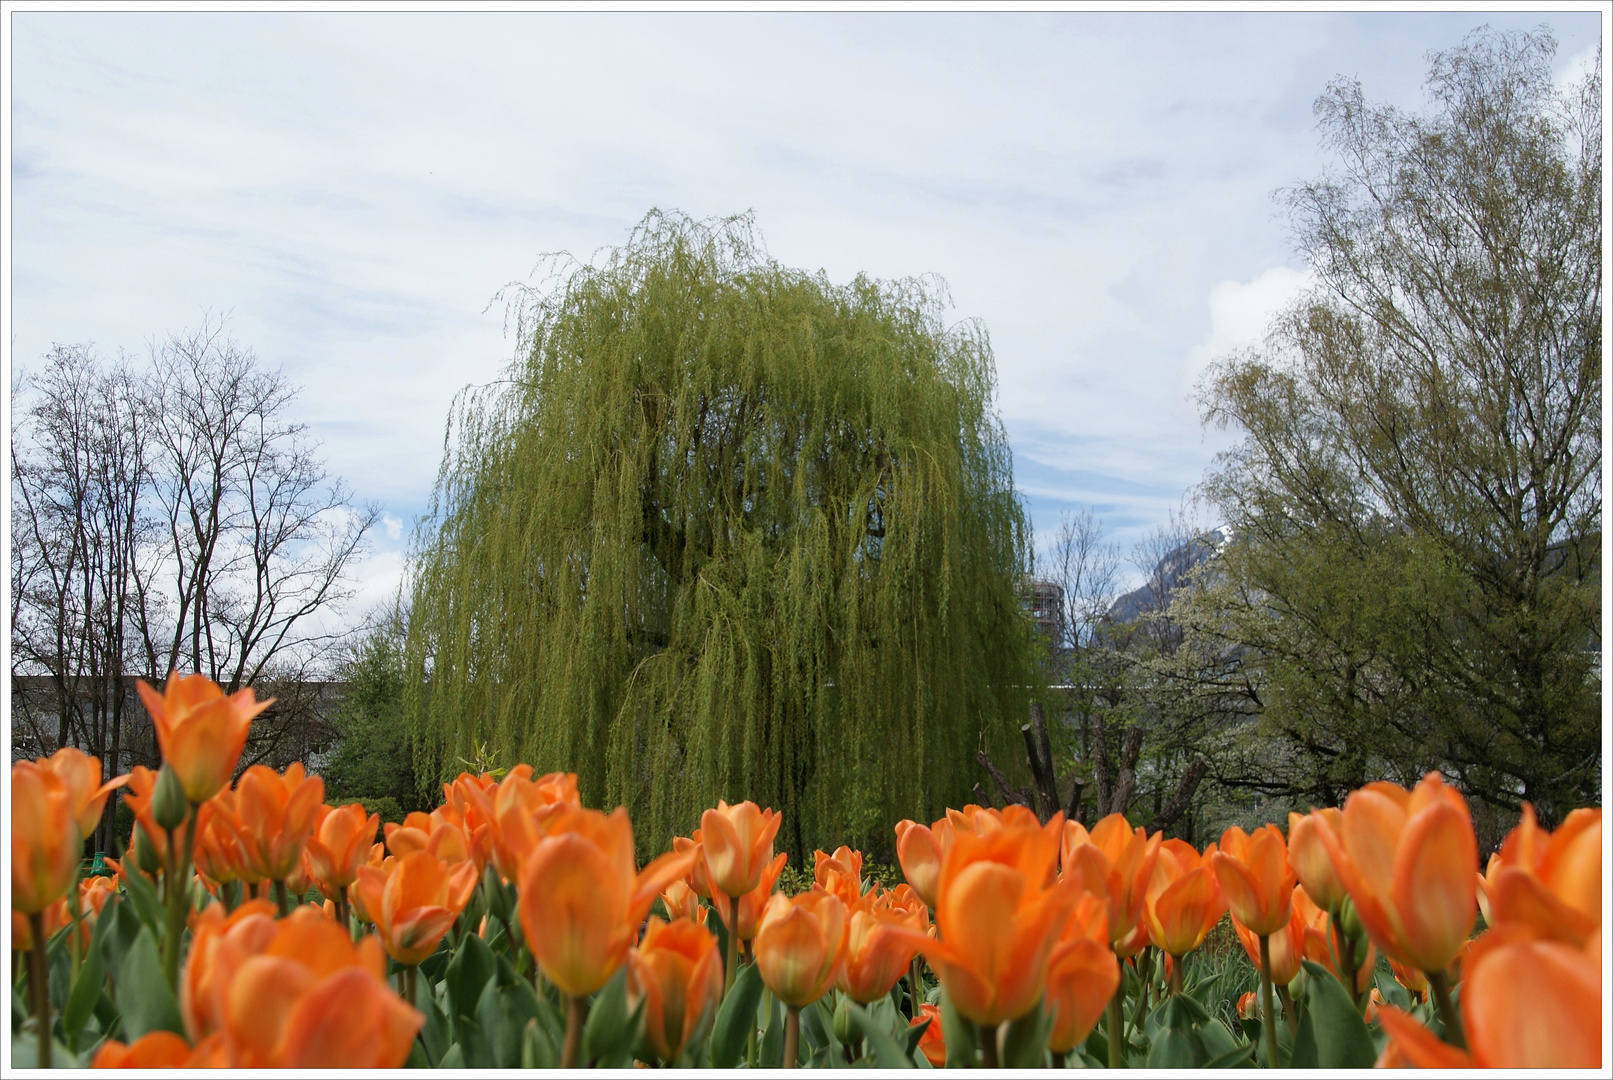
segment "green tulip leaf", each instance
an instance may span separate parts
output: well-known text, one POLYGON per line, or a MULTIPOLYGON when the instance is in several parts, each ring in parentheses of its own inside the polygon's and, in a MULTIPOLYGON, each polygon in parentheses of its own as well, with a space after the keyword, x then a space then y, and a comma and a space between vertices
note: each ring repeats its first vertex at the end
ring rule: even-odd
POLYGON ((142 928, 124 959, 116 985, 118 1009, 123 1019, 123 1040, 130 1043, 151 1031, 165 1030, 184 1035, 184 1028, 176 1000, 165 978, 155 941, 149 929, 142 928))
POLYGON ((914 1068, 912 1059, 891 1037, 885 1026, 872 1017, 866 1010, 854 1003, 848 1002, 848 1010, 852 1020, 863 1034, 867 1054, 879 1068, 914 1068))
POLYGON ((763 986, 758 968, 753 964, 740 969, 733 986, 719 1008, 709 1042, 712 1068, 734 1068, 745 1052, 747 1039, 755 1029, 755 1014, 762 994, 763 986))

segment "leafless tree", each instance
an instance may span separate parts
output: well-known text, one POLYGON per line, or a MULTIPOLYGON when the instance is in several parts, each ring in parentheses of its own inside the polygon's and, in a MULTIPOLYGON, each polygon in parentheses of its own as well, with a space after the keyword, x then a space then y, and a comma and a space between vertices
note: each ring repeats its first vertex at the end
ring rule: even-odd
POLYGON ((39 375, 18 382, 31 396, 13 446, 13 685, 46 688, 58 718, 54 732, 39 727, 35 710, 22 709, 37 753, 72 744, 101 757, 108 775, 152 751, 149 731, 131 734, 122 723, 134 676, 160 685, 172 671, 200 671, 231 692, 249 684, 281 703, 255 723, 244 764, 304 753, 318 740, 321 682, 337 661, 343 629, 328 618, 350 594, 349 575, 379 510, 352 507, 347 487, 327 473, 305 427, 288 416, 297 389, 228 336, 223 321, 209 318, 198 328, 152 345, 143 364, 124 355, 109 365, 88 346, 56 346, 39 375))

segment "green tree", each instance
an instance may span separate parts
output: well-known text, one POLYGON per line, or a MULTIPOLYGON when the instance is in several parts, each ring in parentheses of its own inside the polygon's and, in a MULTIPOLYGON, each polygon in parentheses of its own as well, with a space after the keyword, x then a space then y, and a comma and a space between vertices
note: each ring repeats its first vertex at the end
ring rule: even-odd
POLYGON ((753 799, 785 814, 780 843, 798 858, 815 844, 848 839, 889 850, 891 822, 968 800, 976 747, 1011 748, 1035 682, 1030 625, 1015 590, 1030 561, 1023 512, 1012 485, 1010 452, 993 404, 995 368, 984 330, 971 323, 945 328, 940 288, 922 281, 834 283, 767 260, 746 217, 704 224, 656 212, 639 226, 628 244, 517 304, 522 352, 502 383, 462 400, 413 572, 406 694, 423 781, 451 773, 482 746, 501 762, 576 772, 587 803, 628 806, 643 846, 659 849, 718 799, 753 799))
POLYGON ((1599 604, 1601 341, 1601 66, 1565 93, 1551 79, 1555 43, 1547 33, 1502 34, 1483 29, 1431 60, 1426 116, 1368 104, 1355 81, 1336 81, 1316 105, 1321 128, 1339 156, 1336 172, 1288 192, 1294 231, 1318 284, 1274 325, 1265 349, 1223 360, 1202 387, 1208 417, 1246 433, 1207 480, 1207 492, 1234 526, 1234 541, 1177 607, 1209 693, 1221 695, 1288 737, 1292 784, 1325 799, 1374 776, 1441 767, 1496 807, 1531 800, 1546 820, 1599 798, 1599 604))
POLYGON ((434 805, 415 778, 413 744, 403 723, 405 620, 396 610, 354 638, 348 656, 338 671, 343 690, 332 720, 337 736, 334 748, 319 766, 331 804, 361 800, 369 811, 380 812, 385 821, 399 821, 407 810, 430 810, 434 805))

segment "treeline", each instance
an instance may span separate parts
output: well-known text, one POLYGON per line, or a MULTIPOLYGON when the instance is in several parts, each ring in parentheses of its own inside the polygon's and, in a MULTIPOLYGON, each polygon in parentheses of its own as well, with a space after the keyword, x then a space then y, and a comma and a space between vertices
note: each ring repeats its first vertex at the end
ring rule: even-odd
POLYGON ((1199 387, 1205 419, 1243 433, 1195 494, 1223 525, 1214 533, 1173 522, 1138 559, 1150 576, 1135 618, 1116 620, 1112 584, 1118 553, 1106 548, 1091 514, 1068 517, 1040 569, 1066 597, 1047 681, 1074 687, 1049 703, 1068 717, 1077 779, 1111 792, 1129 772, 1144 815, 1189 787, 1195 795, 1180 828, 1208 836, 1234 820, 1268 820, 1274 808, 1336 805, 1345 793, 1377 778, 1409 784, 1429 770, 1442 771, 1470 797, 1482 844, 1497 842, 1526 800, 1548 824, 1573 807, 1600 804, 1601 252, 1601 66, 1565 90, 1553 83, 1549 35, 1478 32, 1456 49, 1432 57, 1425 116, 1371 104, 1354 81, 1336 81, 1315 108, 1324 140, 1338 152, 1335 171, 1285 192, 1292 232, 1316 283, 1273 323, 1264 346, 1222 359, 1199 387))

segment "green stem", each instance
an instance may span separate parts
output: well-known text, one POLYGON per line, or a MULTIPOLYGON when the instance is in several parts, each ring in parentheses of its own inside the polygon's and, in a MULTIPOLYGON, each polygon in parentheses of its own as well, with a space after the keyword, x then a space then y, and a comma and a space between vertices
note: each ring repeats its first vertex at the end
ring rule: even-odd
POLYGON ((183 829, 183 847, 174 843, 176 837, 174 832, 169 833, 169 867, 166 874, 165 897, 167 904, 167 930, 163 945, 164 974, 171 988, 177 995, 181 940, 184 933, 188 902, 188 875, 185 871, 191 865, 199 807, 191 803, 183 829))
POLYGON ((279 917, 283 918, 287 916, 289 908, 287 889, 284 879, 276 879, 273 884, 273 888, 278 910, 279 917))
POLYGON ((1458 1048, 1466 1050, 1465 1036, 1459 1015, 1451 999, 1449 984, 1444 970, 1425 972, 1430 989, 1435 1000, 1445 1028, 1445 1041, 1458 1048))
POLYGON ((28 915, 33 946, 28 950, 29 986, 34 1006, 34 1013, 38 1030, 38 1038, 36 1062, 39 1068, 52 1068, 52 1049, 46 941, 43 913, 35 912, 28 915))
MULTIPOLYGON (((727 929, 727 943, 724 988, 724 999, 731 990, 737 974, 738 952, 738 943, 737 934, 734 926, 730 925, 727 929)), ((737 900, 730 900, 731 910, 733 905, 737 905, 737 900)))
POLYGON ((1108 1008, 1109 1018, 1109 1034, 1108 1045, 1109 1068, 1125 1068, 1125 1058, 1123 1052, 1123 978, 1110 1001, 1108 1008))
POLYGON ((800 1022, 800 1007, 787 1004, 783 1040, 783 1068, 792 1069, 796 1067, 798 1054, 800 1022))
POLYGON ((567 1021, 560 1063, 560 1068, 576 1068, 580 1052, 584 1018, 586 1004, 585 999, 567 995, 567 1021))
POLYGON ((1269 952, 1269 935, 1259 935, 1260 955, 1260 980, 1263 1021, 1269 1066, 1274 1069, 1279 1068, 1278 1045, 1276 1034, 1269 952))
POLYGON ((923 1000, 923 991, 919 957, 916 953, 909 966, 908 978, 909 982, 909 1003, 908 1020, 920 1016, 923 1000))
POLYGON ((1141 1031, 1144 1018, 1147 1014, 1147 1005, 1149 994, 1149 987, 1152 981, 1153 955, 1153 947, 1147 945, 1139 955, 1136 968, 1139 984, 1139 995, 1133 1011, 1130 1026, 1133 1032, 1141 1031))
POLYGON ((978 1026, 979 1038, 982 1054, 982 1068, 996 1069, 1000 1067, 1000 1062, 997 1041, 998 1028, 988 1024, 982 1024, 978 1026))
POLYGON ((417 1007, 417 981, 418 965, 406 965, 404 969, 405 981, 405 999, 410 1006, 417 1007))
POLYGON ((1183 979, 1184 957, 1172 955, 1169 976, 1169 988, 1172 995, 1183 993, 1183 979))
POLYGON ((1277 984, 1275 988, 1282 1005, 1286 1022, 1290 1032, 1291 1040, 1297 1041, 1297 1015, 1294 1003, 1286 985, 1277 984))

